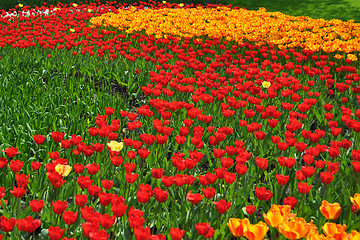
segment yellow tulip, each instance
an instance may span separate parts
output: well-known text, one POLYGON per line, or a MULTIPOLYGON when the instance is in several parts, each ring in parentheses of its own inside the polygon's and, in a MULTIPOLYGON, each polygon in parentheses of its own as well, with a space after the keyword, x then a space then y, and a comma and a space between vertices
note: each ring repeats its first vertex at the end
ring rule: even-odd
POLYGON ((227 224, 232 234, 236 237, 243 237, 245 232, 250 224, 249 220, 247 218, 243 219, 234 218, 230 218, 228 223, 227 224))
POLYGON ((335 54, 334 57, 335 58, 339 60, 339 59, 343 59, 345 57, 343 55, 335 54))
POLYGON ((345 233, 347 226, 345 225, 341 225, 333 223, 328 223, 328 222, 323 225, 322 228, 326 236, 329 237, 334 238, 336 236, 343 235, 341 234, 345 233))
POLYGON ((273 204, 267 214, 263 213, 263 216, 266 223, 272 227, 274 227, 276 228, 281 224, 291 218, 295 216, 295 214, 291 214, 290 211, 291 211, 291 207, 288 205, 277 205, 273 204))
POLYGON ((359 59, 353 54, 347 54, 347 59, 353 61, 355 61, 359 59))
POLYGON ((301 218, 295 218, 290 221, 283 222, 278 228, 280 233, 284 236, 290 239, 299 239, 305 237, 308 233, 310 229, 310 224, 307 223, 305 219, 301 218))
POLYGON ((179 6, 182 7, 185 5, 182 3, 180 3, 179 6))
POLYGON ((256 224, 249 224, 247 229, 245 232, 245 236, 250 240, 263 240, 266 235, 269 229, 268 226, 263 222, 261 221, 256 224))
POLYGON ((324 200, 321 205, 320 207, 320 211, 324 216, 325 218, 329 220, 333 220, 338 218, 341 212, 341 207, 339 203, 333 203, 331 204, 324 200))
POLYGON ((271 83, 266 81, 263 81, 262 83, 262 87, 265 88, 269 88, 271 85, 271 83))
POLYGON ((110 151, 114 151, 118 152, 122 150, 123 148, 123 142, 112 141, 111 140, 109 144, 108 142, 108 147, 112 150, 110 151))
POLYGON ((77 7, 78 5, 79 4, 73 3, 73 7, 77 7))
POLYGON ((68 176, 68 175, 71 171, 72 167, 68 165, 63 165, 59 164, 55 166, 55 171, 57 172, 64 177, 67 176, 68 176))
POLYGON ((360 195, 359 193, 355 193, 354 197, 350 197, 351 202, 358 208, 356 209, 360 209, 360 195))
POLYGON ((18 5, 21 9, 24 5, 22 4, 18 4, 18 5))

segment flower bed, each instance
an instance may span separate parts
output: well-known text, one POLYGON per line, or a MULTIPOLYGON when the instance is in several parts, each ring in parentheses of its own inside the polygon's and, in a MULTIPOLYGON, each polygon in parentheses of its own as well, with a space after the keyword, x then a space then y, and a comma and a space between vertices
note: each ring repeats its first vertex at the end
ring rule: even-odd
MULTIPOLYGON (((134 5, 61 5, 32 9, 22 6, 20 14, 1 18, 0 47, 18 50, 33 49, 38 55, 48 50, 71 57, 88 56, 97 61, 128 62, 127 69, 115 68, 116 74, 132 75, 122 83, 131 91, 141 90, 146 100, 141 104, 127 108, 111 103, 89 121, 87 130, 80 134, 70 132, 52 131, 47 134, 34 133, 32 142, 2 148, 4 155, 0 159, 1 239, 202 239, 230 239, 234 236, 252 239, 301 239, 359 239, 359 221, 360 123, 359 67, 357 59, 357 24, 296 18, 266 11, 248 11, 221 6, 195 7, 168 3, 154 4, 149 2, 134 5), (311 41, 296 40, 286 43, 284 36, 297 31, 312 35, 311 41), (305 30, 308 23, 329 33, 334 38, 305 30), (237 17, 242 19, 244 31, 231 30, 237 17), (26 144, 34 146, 32 153, 23 153, 26 144), (284 31, 272 31, 280 24, 284 25, 284 31)), ((108 79, 119 83, 118 79, 108 79)))

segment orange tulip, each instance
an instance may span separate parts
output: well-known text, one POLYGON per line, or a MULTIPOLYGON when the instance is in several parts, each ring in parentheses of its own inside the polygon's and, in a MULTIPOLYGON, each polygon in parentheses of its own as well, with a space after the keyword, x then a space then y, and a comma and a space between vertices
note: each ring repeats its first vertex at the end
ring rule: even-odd
POLYGON ((358 208, 356 209, 360 209, 360 195, 359 193, 355 193, 354 197, 350 197, 351 202, 358 208))
POLYGON ((252 225, 253 224, 249 224, 247 229, 245 232, 245 236, 250 240, 260 240, 264 239, 265 236, 269 229, 267 225, 263 222, 261 221, 256 224, 252 225))
POLYGON ((247 229, 248 225, 250 225, 250 223, 248 219, 247 218, 243 219, 234 218, 230 218, 228 223, 227 224, 232 234, 236 237, 243 237, 245 232, 247 229))
POLYGON ((311 225, 309 223, 308 224, 304 218, 295 218, 290 221, 283 222, 278 228, 281 234, 286 237, 290 239, 299 239, 305 237, 308 233, 310 229, 311 225))
POLYGON ((323 227, 322 225, 322 228, 324 232, 327 237, 335 238, 337 236, 342 235, 342 233, 345 233, 347 226, 345 225, 341 225, 333 223, 325 223, 323 227))
POLYGON ((263 213, 263 216, 266 223, 272 227, 274 227, 276 228, 281 224, 291 218, 295 217, 295 214, 291 214, 290 211, 291 211, 291 207, 288 205, 275 205, 274 203, 270 209, 267 214, 263 213))
POLYGON ((322 234, 316 233, 312 233, 314 234, 308 235, 306 239, 309 240, 327 240, 328 238, 322 234))
POLYGON ((326 219, 330 220, 337 219, 339 216, 341 211, 341 207, 339 203, 333 203, 331 204, 324 200, 321 205, 320 207, 320 211, 324 216, 326 219))
POLYGON ((306 236, 307 238, 312 235, 317 234, 318 232, 317 226, 313 224, 313 220, 312 220, 308 223, 309 225, 309 231, 306 236))
POLYGON ((360 233, 355 230, 351 231, 350 235, 350 239, 353 240, 360 240, 360 233))

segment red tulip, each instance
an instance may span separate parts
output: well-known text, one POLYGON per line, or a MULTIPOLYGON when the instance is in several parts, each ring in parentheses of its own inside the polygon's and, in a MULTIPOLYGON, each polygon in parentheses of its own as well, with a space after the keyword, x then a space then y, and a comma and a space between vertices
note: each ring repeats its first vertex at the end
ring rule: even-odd
POLYGON ((255 187, 255 189, 256 197, 260 200, 268 201, 272 198, 273 194, 270 190, 268 190, 264 187, 255 187))
POLYGON ((53 210, 55 214, 59 214, 59 215, 63 213, 66 209, 68 205, 66 201, 63 201, 59 200, 55 202, 52 202, 52 204, 53 210))
POLYGON ((104 230, 99 230, 101 231, 93 231, 89 233, 90 240, 107 240, 110 236, 110 234, 106 234, 108 233, 104 230))
POLYGON ((33 138, 36 144, 39 145, 43 143, 45 141, 46 137, 42 135, 34 135, 34 137, 33 138))
POLYGON ((51 136, 55 142, 61 142, 61 140, 63 140, 65 133, 57 132, 53 132, 52 131, 51 136))
POLYGON ((18 171, 19 173, 22 168, 24 164, 25 163, 19 160, 11 160, 10 163, 10 167, 12 171, 16 173, 17 173, 18 171))
POLYGON ((107 214, 103 214, 105 215, 100 215, 100 216, 99 220, 102 227, 106 229, 110 229, 113 224, 115 223, 116 217, 114 216, 110 216, 107 214))
POLYGON ((101 191, 101 187, 94 185, 92 185, 87 188, 87 189, 90 196, 98 196, 101 191))
POLYGON ((115 182, 108 180, 101 180, 102 185, 104 189, 108 190, 112 188, 113 187, 113 183, 115 182))
POLYGON ((144 228, 143 226, 140 226, 136 228, 135 227, 134 232, 135 238, 138 240, 145 240, 145 239, 147 240, 151 238, 151 232, 149 227, 144 228))
POLYGON ((185 231, 186 230, 182 230, 178 228, 171 228, 170 231, 170 235, 172 239, 173 240, 181 240, 183 238, 185 231))
POLYGON ((60 227, 56 226, 54 227, 50 226, 48 230, 49 238, 52 240, 60 240, 63 235, 65 231, 65 229, 60 229, 60 227))
POLYGON ((119 217, 120 217, 124 216, 128 206, 123 203, 118 203, 120 204, 113 204, 111 210, 112 211, 114 216, 119 217))
POLYGON ((256 210, 256 206, 251 205, 247 205, 249 206, 246 206, 246 211, 248 215, 252 215, 255 211, 256 210))
POLYGON ((69 211, 64 211, 62 215, 64 221, 67 225, 71 225, 75 223, 78 217, 78 213, 77 212, 69 211))
POLYGON ((34 199, 35 200, 30 201, 30 207, 33 212, 40 212, 44 206, 44 201, 42 199, 38 200, 34 199))
POLYGON ((276 178, 279 185, 285 185, 289 180, 289 176, 279 175, 281 174, 276 174, 276 178))
POLYGON ((11 232, 13 229, 15 225, 16 221, 16 219, 14 218, 7 219, 6 217, 2 216, 0 218, 1 227, 4 232, 11 232))
POLYGON ((311 190, 312 186, 307 184, 308 183, 299 182, 297 186, 300 193, 306 194, 311 190))
POLYGON ((83 207, 86 203, 88 199, 87 195, 83 194, 84 195, 79 194, 77 195, 75 195, 75 201, 76 205, 80 206, 78 207, 83 207))
POLYGON ((18 153, 18 148, 12 147, 8 148, 4 148, 6 149, 1 152, 5 152, 5 153, 8 158, 12 158, 16 156, 16 155, 20 153, 19 151, 18 153))
POLYGON ((222 199, 217 202, 212 201, 214 202, 213 203, 216 207, 217 211, 221 214, 222 214, 229 210, 230 206, 231 206, 231 202, 227 202, 223 199, 222 199))
POLYGON ((91 163, 93 164, 88 164, 85 166, 87 169, 89 174, 91 175, 95 175, 100 169, 100 165, 99 165, 95 163, 91 163))
POLYGON ((187 195, 187 197, 186 197, 188 201, 190 201, 193 205, 194 203, 194 205, 199 203, 202 200, 203 196, 199 193, 193 194, 191 190, 187 195))
POLYGON ((41 222, 39 219, 34 219, 30 216, 28 216, 24 219, 18 219, 17 222, 17 227, 20 231, 24 231, 30 233, 34 232, 39 226, 40 228, 41 222))
POLYGON ((90 222, 86 222, 82 224, 82 226, 83 232, 85 236, 90 237, 90 233, 95 233, 99 231, 99 224, 97 221, 96 223, 90 222))
POLYGON ((8 162, 8 160, 6 158, 0 157, 0 168, 5 168, 8 162))
POLYGON ((92 180, 87 176, 79 176, 77 180, 77 184, 78 183, 80 188, 84 189, 88 189, 91 185, 93 181, 94 180, 92 180))
POLYGON ((19 198, 23 197, 26 192, 26 191, 27 190, 22 187, 15 187, 14 185, 13 190, 10 190, 10 193, 12 193, 14 197, 19 198))
MULTIPOLYGON (((32 162, 31 161, 31 166, 32 170, 36 171, 37 170, 41 167, 42 163, 38 162, 34 162, 36 161, 32 162)), ((0 164, 0 169, 1 167, 1 162, 0 164)))

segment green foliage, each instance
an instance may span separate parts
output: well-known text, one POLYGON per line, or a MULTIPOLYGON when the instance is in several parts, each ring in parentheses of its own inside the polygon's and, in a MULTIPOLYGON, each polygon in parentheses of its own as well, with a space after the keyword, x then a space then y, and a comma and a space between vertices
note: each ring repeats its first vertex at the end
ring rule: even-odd
POLYGON ((9 48, 0 49, 1 61, 0 84, 2 92, 0 99, 0 119, 4 124, 0 124, 0 138, 5 148, 11 145, 22 145, 26 148, 24 154, 33 154, 35 145, 32 138, 36 134, 47 134, 52 131, 60 131, 82 135, 87 131, 95 113, 99 114, 103 112, 104 107, 125 106, 124 100, 128 95, 110 73, 115 72, 118 76, 122 75, 121 71, 117 71, 113 69, 123 69, 122 62, 117 60, 117 64, 109 64, 110 60, 99 61, 89 56, 74 56, 69 52, 62 52, 52 51, 51 57, 47 57, 49 52, 38 48, 21 50, 9 48))

